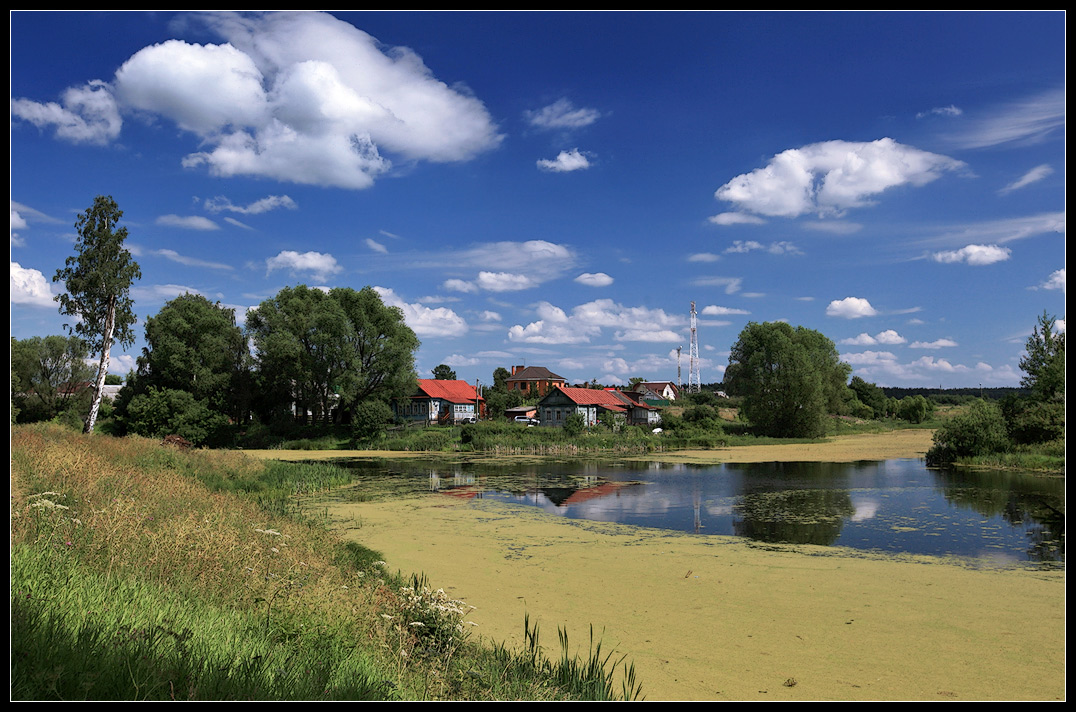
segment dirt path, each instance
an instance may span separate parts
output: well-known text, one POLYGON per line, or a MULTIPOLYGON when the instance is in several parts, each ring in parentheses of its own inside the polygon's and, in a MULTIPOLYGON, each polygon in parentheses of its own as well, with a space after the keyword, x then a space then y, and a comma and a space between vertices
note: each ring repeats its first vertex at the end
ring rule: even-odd
MULTIPOLYGON (((394 569, 425 572, 433 584, 477 607, 471 618, 480 625, 475 630, 493 640, 521 645, 524 615, 540 624, 545 645, 556 646, 558 627, 566 627, 571 642, 586 652, 591 624, 604 643, 633 660, 648 700, 1059 700, 1065 698, 1065 573, 1015 568, 974 568, 957 561, 925 557, 882 557, 833 548, 757 546, 732 537, 701 536, 558 518, 535 510, 485 501, 462 503, 450 497, 430 496, 419 499, 331 506, 330 513, 342 533, 384 553, 394 569)), ((675 454, 677 461, 856 460, 921 455, 929 445, 929 430, 843 438, 819 445, 787 445, 675 454)))

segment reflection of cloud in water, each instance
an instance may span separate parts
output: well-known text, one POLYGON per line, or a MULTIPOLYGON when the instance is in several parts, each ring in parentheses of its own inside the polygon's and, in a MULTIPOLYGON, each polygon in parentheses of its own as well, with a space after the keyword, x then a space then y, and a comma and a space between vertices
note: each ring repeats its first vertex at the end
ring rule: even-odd
POLYGON ((572 506, 572 512, 583 518, 614 522, 623 520, 623 514, 628 513, 639 516, 662 515, 676 509, 679 504, 678 500, 665 496, 623 496, 611 495, 572 506))
POLYGON ((730 504, 709 504, 705 509, 708 515, 713 516, 732 516, 734 512, 734 507, 730 504))
POLYGON ((875 517, 880 507, 880 502, 872 498, 859 499, 853 496, 852 501, 855 512, 851 518, 851 521, 858 522, 869 520, 875 517))

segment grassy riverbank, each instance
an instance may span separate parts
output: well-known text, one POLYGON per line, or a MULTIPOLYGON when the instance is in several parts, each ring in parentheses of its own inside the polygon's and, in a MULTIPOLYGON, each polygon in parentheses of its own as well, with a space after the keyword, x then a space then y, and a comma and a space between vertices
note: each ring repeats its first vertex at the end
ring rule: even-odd
POLYGON ((303 496, 341 484, 349 475, 334 467, 262 461, 233 452, 179 451, 143 439, 84 436, 57 426, 13 426, 11 436, 11 699, 20 700, 64 699, 189 700, 604 699, 636 695, 638 688, 613 685, 614 666, 621 661, 597 644, 580 654, 545 654, 531 625, 528 644, 515 649, 478 644, 468 637, 470 608, 418 575, 393 575, 378 553, 357 542, 345 543, 300 503, 303 496))

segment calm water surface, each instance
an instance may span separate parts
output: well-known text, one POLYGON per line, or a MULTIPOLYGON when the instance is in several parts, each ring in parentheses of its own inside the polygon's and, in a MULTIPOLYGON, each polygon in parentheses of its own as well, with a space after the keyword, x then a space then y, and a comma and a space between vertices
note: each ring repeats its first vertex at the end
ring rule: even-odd
POLYGON ((927 469, 919 459, 846 463, 776 463, 696 465, 644 463, 621 466, 605 463, 551 463, 495 467, 479 463, 454 465, 353 463, 360 485, 471 499, 489 499, 536 507, 559 516, 713 535, 742 536, 758 542, 830 545, 885 552, 980 557, 1004 561, 1064 564, 1064 480, 1011 472, 950 472, 927 469))

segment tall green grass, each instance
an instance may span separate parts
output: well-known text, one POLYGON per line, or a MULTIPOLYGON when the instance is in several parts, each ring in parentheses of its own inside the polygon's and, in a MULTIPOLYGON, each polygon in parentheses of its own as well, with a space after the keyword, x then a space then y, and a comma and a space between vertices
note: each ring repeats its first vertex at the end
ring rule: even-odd
POLYGON ((345 470, 328 465, 265 463, 235 452, 177 451, 143 439, 87 436, 50 425, 13 427, 11 463, 11 696, 19 700, 86 700, 599 699, 616 698, 611 682, 623 673, 596 649, 590 659, 567 657, 551 666, 515 664, 530 654, 476 645, 467 637, 466 604, 449 599, 420 577, 391 576, 379 555, 357 543, 344 543, 295 503, 307 493, 332 487, 351 478, 345 470))

